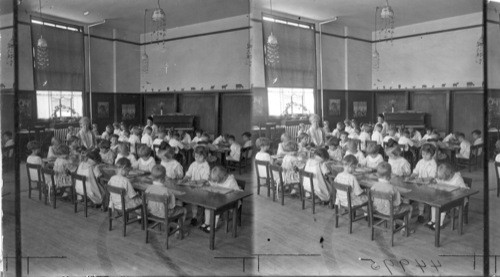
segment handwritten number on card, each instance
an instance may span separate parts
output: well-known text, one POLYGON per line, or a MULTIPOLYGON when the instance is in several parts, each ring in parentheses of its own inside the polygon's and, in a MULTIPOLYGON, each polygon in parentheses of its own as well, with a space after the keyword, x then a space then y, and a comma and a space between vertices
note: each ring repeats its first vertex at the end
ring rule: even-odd
POLYGON ((441 267, 441 265, 439 261, 440 260, 436 260, 438 264, 438 265, 435 264, 433 260, 431 260, 432 266, 430 266, 435 268, 437 272, 439 272, 438 267, 441 267))
POLYGON ((404 259, 401 259, 399 262, 399 263, 405 273, 405 267, 403 266, 408 266, 410 264, 408 260, 404 259))
POLYGON ((393 275, 393 274, 389 267, 388 266, 388 261, 390 264, 390 266, 394 266, 394 262, 393 261, 389 259, 386 259, 382 262, 384 262, 384 264, 391 275, 393 275))
POLYGON ((420 261, 424 264, 423 265, 419 263, 417 259, 415 259, 415 261, 418 267, 421 267, 419 268, 423 271, 421 272, 424 273, 424 267, 426 267, 426 265, 424 261, 422 260, 420 261))

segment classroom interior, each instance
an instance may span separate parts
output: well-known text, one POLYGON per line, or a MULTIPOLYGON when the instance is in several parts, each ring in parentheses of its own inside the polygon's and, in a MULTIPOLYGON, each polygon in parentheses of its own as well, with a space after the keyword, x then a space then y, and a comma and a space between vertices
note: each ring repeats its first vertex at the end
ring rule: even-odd
MULTIPOLYGON (((491 46, 500 43, 499 3, 489 2, 487 12, 488 45, 481 45, 483 6, 480 0, 401 0, 395 1, 369 0, 216 0, 104 1, 18 0, 17 22, 14 22, 12 1, 0 2, 0 84, 1 131, 13 131, 18 120, 19 157, 21 249, 23 258, 21 274, 46 275, 291 275, 416 275, 483 276, 484 189, 488 190, 489 202, 490 254, 500 247, 500 237, 491 231, 500 226, 500 221, 493 216, 498 208, 498 177, 495 173, 494 152, 500 129, 500 80, 495 77, 500 70, 500 51, 491 46), (333 129, 336 123, 353 118, 359 123, 375 123, 379 113, 398 115, 416 115, 410 119, 437 130, 441 138, 452 132, 461 132, 472 142, 472 131, 479 130, 488 140, 488 166, 481 162, 471 167, 458 167, 462 176, 472 179, 471 190, 478 191, 468 199, 468 221, 461 234, 451 228, 449 214, 441 231, 439 248, 435 246, 435 232, 412 218, 410 223, 415 232, 406 237, 396 232, 392 247, 389 232, 377 231, 372 242, 366 220, 354 222, 350 235, 346 217, 341 217, 336 229, 334 208, 317 204, 313 215, 310 201, 303 208, 299 198, 273 199, 265 187, 258 188, 255 158, 257 137, 271 138, 271 154, 275 154, 282 132, 296 138, 300 122, 309 126, 309 114, 316 114, 333 129), (225 232, 225 222, 215 231, 215 250, 209 248, 210 234, 188 225, 189 235, 181 240, 171 236, 166 250, 163 236, 154 235, 145 243, 145 233, 139 224, 129 224, 125 238, 121 232, 121 222, 113 223, 113 231, 108 231, 108 214, 91 207, 86 218, 81 207, 76 214, 70 201, 58 201, 55 209, 34 191, 30 199, 26 169, 26 144, 33 139, 42 141, 42 153, 46 154, 52 136, 64 136, 68 125, 77 127, 80 116, 87 116, 102 134, 108 124, 123 122, 128 126, 144 126, 149 116, 155 118, 155 124, 187 130, 194 137, 194 130, 201 129, 214 139, 223 134, 232 134, 241 145, 243 132, 251 132, 253 154, 243 171, 231 171, 235 178, 246 183, 244 191, 252 194, 244 199, 236 238, 231 228, 225 232), (51 72, 37 72, 36 48, 40 34, 60 57, 50 56, 51 72), (46 99, 59 91, 69 92, 72 100, 67 111, 57 110, 46 99), (14 23, 18 31, 18 71, 14 72, 11 41, 14 23), (152 17, 158 5, 166 12, 166 27, 158 31, 152 17), (274 49, 266 48, 271 33, 277 38, 279 62, 268 60, 274 49), (488 91, 485 97, 482 52, 486 48, 488 61, 488 91), (383 22, 379 12, 388 4, 394 12, 394 22, 383 22), (484 168, 488 168, 488 180, 484 178, 484 168), (379 31, 384 26, 393 27, 388 31, 379 31), (13 121, 15 104, 18 118, 13 121), (487 96, 489 107, 482 105, 487 96)), ((15 170, 3 169, 2 201, 3 269, 7 276, 16 276, 15 257, 16 212, 15 170)), ((490 273, 495 274, 494 259, 490 258, 490 273)))

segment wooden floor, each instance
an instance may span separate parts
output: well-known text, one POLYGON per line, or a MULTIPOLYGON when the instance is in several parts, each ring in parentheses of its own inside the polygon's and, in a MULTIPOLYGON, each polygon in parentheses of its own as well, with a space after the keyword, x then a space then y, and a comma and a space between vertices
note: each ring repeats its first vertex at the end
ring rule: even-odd
MULTIPOLYGON (((285 198, 285 206, 268 198, 265 193, 256 196, 256 186, 247 185, 247 189, 254 190, 255 194, 244 202, 243 225, 235 238, 221 230, 216 233, 216 248, 213 252, 208 249, 208 235, 196 229, 191 229, 189 237, 182 241, 171 237, 169 250, 163 249, 163 239, 155 237, 150 244, 144 244, 145 235, 138 224, 129 225, 127 237, 122 237, 119 227, 109 232, 105 213, 92 209, 86 219, 81 212, 75 215, 69 202, 60 203, 55 211, 35 197, 28 199, 26 177, 23 163, 22 168, 21 218, 22 246, 23 256, 65 256, 61 259, 31 259, 29 263, 29 275, 122 275, 133 276, 156 275, 283 275, 375 275, 380 276, 395 275, 444 275, 463 276, 482 275, 482 259, 477 258, 475 270, 472 257, 447 257, 442 255, 482 254, 483 244, 483 171, 463 172, 464 176, 473 177, 473 188, 481 191, 470 199, 470 223, 464 226, 464 233, 461 237, 447 225, 441 234, 441 248, 434 248, 434 232, 414 222, 416 232, 407 238, 396 233, 394 247, 390 247, 389 234, 378 232, 374 241, 370 241, 370 230, 364 221, 353 223, 353 234, 348 235, 345 220, 341 219, 338 230, 334 228, 333 211, 324 206, 317 207, 316 215, 312 215, 309 203, 303 211, 298 199, 285 198), (361 259, 373 259, 376 264, 361 259), (421 268, 417 266, 416 260, 422 265, 427 265, 421 268), (233 259, 223 259, 215 257, 233 257, 233 259)), ((4 176, 3 202, 4 216, 4 256, 14 256, 14 194, 12 177, 4 176)), ((493 212, 499 208, 495 182, 490 191, 490 202, 493 212)), ((492 252, 500 248, 500 235, 491 231, 492 252)), ((7 276, 14 276, 14 259, 7 259, 4 268, 7 276)), ((490 224, 494 231, 499 229, 500 221, 492 211, 490 224)), ((248 181, 256 179, 253 173, 247 173, 236 177, 248 181)), ((23 276, 27 273, 26 258, 23 262, 23 276)))

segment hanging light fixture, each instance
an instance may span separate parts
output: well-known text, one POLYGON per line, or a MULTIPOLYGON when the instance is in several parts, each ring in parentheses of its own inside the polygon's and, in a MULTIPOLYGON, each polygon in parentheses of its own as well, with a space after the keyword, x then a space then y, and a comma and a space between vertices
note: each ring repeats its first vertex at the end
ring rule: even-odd
MULTIPOLYGON (((388 0, 386 0, 386 5, 380 8, 380 13, 381 23, 379 33, 380 31, 381 37, 382 36, 387 39, 388 38, 392 39, 394 31, 394 26, 395 14, 391 6, 389 5, 388 0)), ((378 11, 378 6, 377 9, 378 11)))
POLYGON ((374 50, 372 54, 372 68, 376 70, 380 69, 379 68, 379 63, 380 59, 379 54, 377 50, 377 40, 378 42, 377 35, 377 25, 378 7, 376 7, 374 25, 375 23, 375 28, 374 37, 375 35, 374 44, 374 50))
POLYGON ((12 66, 14 62, 14 50, 15 52, 14 45, 14 38, 12 35, 12 37, 8 43, 7 56, 7 64, 10 66, 12 66))
MULTIPOLYGON (((48 67, 49 65, 49 59, 48 46, 47 42, 43 37, 43 26, 42 24, 40 34, 41 32, 40 37, 37 42, 36 50, 35 54, 36 64, 38 69, 44 69, 48 67)), ((39 0, 39 14, 42 22, 43 22, 43 18, 41 10, 41 0, 39 0)))
POLYGON ((478 41, 477 40, 476 49, 476 63, 481 64, 482 64, 484 56, 484 43, 483 34, 481 34, 481 35, 478 41))
MULTIPOLYGON (((147 44, 145 42, 144 46, 144 51, 142 55, 141 56, 141 64, 142 72, 145 74, 147 74, 149 69, 149 58, 146 52, 146 50, 147 44)), ((144 18, 143 27, 144 31, 143 33, 144 37, 144 41, 146 42, 146 20, 147 8, 144 13, 144 18)))
MULTIPOLYGON (((277 38, 273 35, 273 30, 274 20, 272 24, 271 22, 271 32, 267 39, 264 50, 265 50, 265 64, 270 67, 271 70, 272 82, 274 85, 278 80, 278 74, 276 68, 279 63, 279 46, 277 38)), ((271 18, 273 14, 272 5, 272 0, 270 0, 270 4, 271 16, 271 18)))
POLYGON ((151 17, 153 29, 153 35, 157 41, 164 39, 166 35, 166 15, 164 11, 160 6, 160 0, 158 0, 158 6, 157 8, 153 10, 152 17, 151 17))

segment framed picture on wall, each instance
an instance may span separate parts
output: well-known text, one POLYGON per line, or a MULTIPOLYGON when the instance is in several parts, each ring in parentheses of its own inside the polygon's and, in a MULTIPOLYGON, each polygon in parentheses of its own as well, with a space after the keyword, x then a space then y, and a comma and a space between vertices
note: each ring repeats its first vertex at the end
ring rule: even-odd
POLYGON ((353 104, 353 118, 367 117, 367 102, 363 101, 354 101, 353 104))
POLYGON ((32 117, 32 100, 28 98, 23 98, 18 100, 19 115, 21 119, 31 119, 32 117))
POLYGON ((136 114, 135 104, 122 104, 122 120, 131 120, 135 118, 136 114))
POLYGON ((109 118, 109 102, 98 102, 97 105, 97 117, 100 118, 109 118))
POLYGON ((341 99, 329 99, 329 105, 328 114, 331 116, 340 116, 341 114, 341 99))

